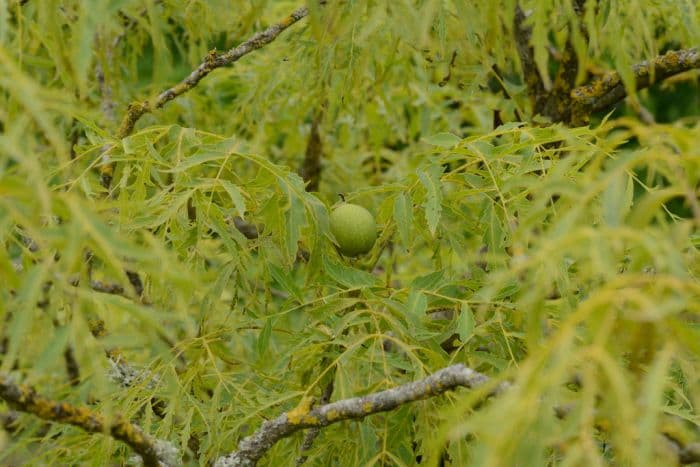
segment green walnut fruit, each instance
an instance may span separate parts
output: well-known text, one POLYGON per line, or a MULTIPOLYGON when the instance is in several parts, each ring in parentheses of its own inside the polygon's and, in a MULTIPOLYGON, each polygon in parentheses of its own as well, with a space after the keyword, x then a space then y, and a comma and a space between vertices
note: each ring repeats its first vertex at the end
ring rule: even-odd
POLYGON ((332 211, 330 218, 330 228, 337 242, 339 250, 343 255, 352 257, 367 253, 372 249, 377 237, 377 229, 375 219, 369 211, 361 206, 349 203, 344 203, 332 211))

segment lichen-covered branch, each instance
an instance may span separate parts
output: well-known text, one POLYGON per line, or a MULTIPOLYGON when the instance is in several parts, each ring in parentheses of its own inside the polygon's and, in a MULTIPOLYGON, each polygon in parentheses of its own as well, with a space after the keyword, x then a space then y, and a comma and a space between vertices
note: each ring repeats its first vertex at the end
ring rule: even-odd
POLYGON ((204 61, 181 82, 158 95, 152 102, 147 101, 134 103, 129 106, 128 111, 122 122, 118 132, 118 137, 123 138, 132 132, 135 124, 143 115, 163 106, 168 102, 192 89, 205 77, 215 69, 229 65, 251 52, 260 48, 276 39, 283 31, 309 14, 307 7, 301 7, 279 22, 256 34, 246 41, 224 53, 218 53, 214 50, 210 51, 204 61))
MULTIPOLYGON (((436 396, 458 387, 473 388, 480 386, 489 381, 488 377, 461 364, 457 364, 438 371, 421 380, 405 384, 395 388, 359 397, 339 401, 313 408, 311 406, 312 399, 305 399, 294 409, 264 423, 258 431, 242 440, 238 446, 238 450, 217 460, 215 467, 252 466, 278 441, 302 429, 323 427, 345 420, 360 419, 373 414, 392 410, 408 403, 436 396)), ((504 382, 496 391, 504 390, 508 386, 504 382)))
MULTIPOLYGON (((573 124, 586 124, 589 115, 594 112, 606 110, 627 96, 627 92, 618 71, 611 71, 587 85, 577 87, 571 93, 572 98, 575 109, 572 119, 573 124)), ((700 50, 696 48, 670 51, 649 61, 645 61, 633 66, 636 89, 642 89, 671 76, 693 69, 700 68, 700 50)))
POLYGON ((170 466, 179 464, 177 450, 173 445, 166 441, 154 439, 143 432, 141 428, 121 418, 109 422, 101 415, 85 407, 80 407, 64 402, 59 402, 40 396, 30 387, 23 385, 15 384, 9 376, 0 373, 0 397, 8 403, 13 409, 35 415, 43 420, 76 426, 90 433, 105 433, 125 443, 141 456, 145 466, 170 466))
MULTIPOLYGON (((153 389, 158 385, 159 381, 158 376, 146 370, 138 370, 129 363, 121 351, 117 348, 105 349, 105 353, 111 366, 108 376, 112 381, 126 388, 145 382, 148 389, 153 389)), ((100 319, 89 319, 88 324, 91 334, 97 339, 105 337, 107 334, 104 321, 100 319)), ((154 399, 159 407, 164 407, 165 402, 159 399, 154 399)))
POLYGON ((16 431, 17 425, 17 421, 20 415, 17 411, 8 411, 6 412, 0 413, 0 425, 5 431, 12 432, 16 431))
MULTIPOLYGON (((514 33, 516 46, 520 60, 524 79, 532 106, 533 114, 545 116, 556 122, 569 122, 571 113, 571 90, 574 88, 579 68, 579 62, 575 51, 573 39, 577 29, 583 37, 587 37, 587 33, 581 21, 572 20, 568 37, 564 49, 561 53, 556 54, 559 66, 550 89, 546 87, 535 62, 534 51, 530 43, 532 32, 531 27, 524 25, 527 15, 518 4, 516 8, 514 19, 514 33)), ((580 18, 584 12, 585 0, 571 0, 571 7, 576 18, 580 18)))
MULTIPOLYGON (((273 41, 287 28, 308 15, 309 11, 307 7, 301 7, 279 22, 254 35, 246 41, 223 53, 219 53, 215 50, 211 50, 202 63, 183 80, 174 86, 162 92, 153 99, 129 104, 126 114, 123 118, 117 133, 117 138, 121 139, 131 134, 138 120, 144 115, 164 106, 168 102, 192 89, 204 78, 214 70, 231 64, 253 51, 258 49, 273 41)), ((110 187, 114 169, 114 163, 108 162, 100 167, 101 182, 105 189, 110 187)))
MULTIPOLYGON (((301 447, 301 454, 297 459, 295 465, 299 467, 305 463, 308 458, 307 452, 311 449, 315 440, 320 433, 320 427, 313 427, 307 432, 301 447)), ((334 382, 331 380, 325 388, 318 402, 319 405, 324 405, 329 403, 334 389, 334 382)))
MULTIPOLYGON (((515 11, 513 28, 516 46, 520 60, 524 79, 532 106, 533 114, 539 114, 547 117, 553 122, 561 122, 575 126, 586 125, 592 113, 606 110, 627 96, 627 91, 618 71, 611 71, 582 86, 575 87, 579 64, 573 45, 572 37, 576 33, 573 22, 566 45, 559 57, 559 67, 551 89, 546 89, 535 62, 533 49, 530 43, 532 31, 525 23, 527 16, 518 3, 515 11)), ((671 76, 693 69, 700 68, 700 51, 696 48, 670 51, 649 61, 641 62, 633 67, 636 89, 642 89, 671 76)), ((572 8, 575 16, 580 17, 584 12, 585 0, 572 0, 572 8)), ((587 32, 582 24, 578 24, 580 32, 587 39, 587 32)))

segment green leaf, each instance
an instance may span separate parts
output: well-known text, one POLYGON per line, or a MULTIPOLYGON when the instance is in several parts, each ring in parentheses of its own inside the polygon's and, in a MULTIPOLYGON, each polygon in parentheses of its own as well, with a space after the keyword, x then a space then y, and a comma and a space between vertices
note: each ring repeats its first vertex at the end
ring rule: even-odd
POLYGON ((462 303, 456 327, 461 342, 465 344, 473 334, 475 323, 473 314, 468 304, 466 303, 462 303))
POLYGON ((443 132, 424 138, 425 142, 431 145, 446 148, 452 148, 461 141, 461 138, 451 133, 447 132, 443 132))
POLYGON ((215 281, 202 300, 202 304, 200 308, 200 315, 206 318, 207 314, 220 298, 225 288, 228 284, 231 276, 237 269, 237 264, 235 261, 231 261, 224 265, 219 272, 215 281))
POLYGON ((442 208, 442 192, 440 183, 440 179, 443 169, 440 165, 431 165, 424 171, 419 172, 419 178, 426 191, 426 199, 423 205, 425 211, 426 219, 430 233, 434 236, 439 222, 442 208))
POLYGON ((521 122, 506 122, 497 127, 496 130, 499 132, 505 132, 510 131, 525 125, 525 123, 521 122))
POLYGON ((197 166, 202 165, 208 162, 219 161, 231 157, 231 156, 221 152, 215 151, 202 151, 184 159, 184 160, 175 167, 164 171, 172 173, 179 173, 187 171, 197 166))
POLYGON ((602 205, 602 216, 605 223, 613 227, 618 227, 630 210, 634 192, 633 179, 626 173, 620 173, 613 177, 611 181, 603 192, 601 201, 602 205))
POLYGON ((546 90, 551 89, 552 84, 548 67, 548 60, 549 56, 547 52, 548 38, 548 26, 550 19, 547 14, 547 8, 543 7, 534 9, 533 15, 534 23, 532 27, 531 44, 534 50, 535 63, 541 79, 546 90))
POLYGON ((232 183, 228 181, 223 179, 219 179, 219 182, 226 191, 233 202, 236 214, 242 218, 244 218, 246 210, 246 204, 242 194, 240 190, 237 186, 232 183))
POLYGON ((643 408, 639 422, 640 448, 638 452, 638 465, 653 465, 652 448, 654 444, 654 437, 658 436, 657 427, 665 402, 664 390, 669 382, 667 378, 673 357, 674 347, 668 346, 659 353, 648 369, 642 385, 641 404, 643 408))
POLYGON ((289 195, 291 196, 289 209, 285 212, 286 226, 286 235, 285 239, 286 251, 288 260, 292 262, 295 260, 298 249, 298 242, 301 237, 301 229, 305 222, 305 209, 301 200, 293 195, 289 195))
POLYGON ((484 242, 488 248, 488 251, 493 252, 498 252, 501 248, 504 238, 504 231, 497 210, 499 209, 495 204, 489 203, 484 214, 484 218, 483 220, 486 225, 486 229, 484 231, 484 242))
POLYGON ((664 214, 662 208, 664 204, 674 197, 683 196, 684 190, 679 187, 670 187, 649 192, 635 202, 627 217, 626 222, 629 226, 636 228, 646 227, 657 214, 664 214))
POLYGON ((404 311, 410 333, 413 338, 420 339, 424 338, 425 329, 424 320, 427 308, 427 297, 419 290, 412 289, 409 293, 405 306, 404 311))
POLYGON ((297 285, 295 284, 293 274, 288 271, 284 271, 283 269, 272 263, 268 263, 267 265, 271 275, 278 284, 281 287, 300 302, 304 300, 301 292, 297 285))
POLYGON ((419 290, 412 289, 409 294, 406 305, 407 311, 413 318, 418 320, 424 318, 427 308, 427 298, 423 292, 419 290))
POLYGON ((26 345, 27 341, 27 334, 31 326, 34 321, 37 310, 37 303, 40 299, 45 278, 48 272, 51 262, 47 261, 43 263, 29 267, 27 272, 24 276, 22 285, 16 298, 17 303, 11 316, 9 324, 5 326, 6 334, 9 339, 9 344, 6 352, 3 358, 2 371, 8 372, 13 366, 22 346, 26 345))
POLYGON ((272 331, 272 318, 268 317, 265 321, 264 325, 258 336, 256 343, 256 349, 258 358, 262 358, 268 350, 269 346, 270 339, 272 331))
POLYGON ((54 367, 61 358, 66 347, 70 336, 70 326, 62 326, 55 329, 54 333, 44 347, 41 353, 34 362, 34 370, 38 373, 42 373, 54 367))
POLYGON ((515 294, 520 290, 520 286, 516 279, 512 279, 509 284, 507 284, 499 289, 497 293, 494 295, 493 300, 502 300, 510 297, 515 294))
MULTIPOLYGON (((116 295, 98 293, 91 290, 77 289, 79 294, 88 298, 95 304, 105 306, 110 312, 116 314, 123 310, 135 319, 135 323, 141 324, 143 328, 163 336, 168 336, 172 333, 172 329, 167 325, 172 318, 172 314, 131 300, 122 296, 116 295)), ((168 337, 168 341, 174 341, 173 337, 168 337)))
POLYGON ((5 44, 7 33, 10 30, 9 13, 8 3, 7 5, 8 0, 0 0, 0 46, 3 46, 5 44))
POLYGON ((381 280, 375 276, 364 271, 342 265, 328 258, 324 258, 323 261, 326 274, 335 281, 349 288, 359 288, 378 286, 381 280))
POLYGON ((411 288, 429 291, 434 291, 440 288, 443 284, 445 278, 445 274, 444 270, 439 270, 422 276, 416 277, 410 284, 411 288))
POLYGON ((74 73, 81 95, 85 95, 87 90, 87 81, 93 58, 93 48, 95 40, 95 35, 97 27, 100 21, 109 15, 105 10, 105 0, 94 0, 87 4, 80 4, 81 7, 78 20, 74 24, 71 36, 72 59, 71 63, 74 73))
POLYGON ((400 237, 403 244, 408 250, 412 246, 410 231, 411 231, 412 223, 413 209, 411 197, 409 193, 401 193, 394 199, 394 218, 397 224, 400 237))

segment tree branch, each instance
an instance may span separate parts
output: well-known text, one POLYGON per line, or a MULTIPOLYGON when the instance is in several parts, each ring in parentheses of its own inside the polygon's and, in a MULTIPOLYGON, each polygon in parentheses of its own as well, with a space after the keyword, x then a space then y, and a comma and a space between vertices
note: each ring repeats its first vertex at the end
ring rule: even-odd
POLYGON ((532 33, 532 29, 524 24, 527 17, 526 13, 522 9, 517 3, 514 19, 514 31, 516 47, 520 60, 524 79, 533 109, 539 109, 543 107, 547 95, 544 84, 537 68, 534 57, 534 50, 530 45, 530 41, 532 33))
MULTIPOLYGON (((567 122, 571 120, 571 99, 570 94, 575 85, 579 69, 579 60, 576 54, 573 38, 576 26, 583 37, 587 40, 588 36, 587 32, 580 19, 572 21, 564 48, 559 59, 559 65, 557 73, 553 82, 552 88, 545 98, 540 101, 541 107, 533 109, 535 114, 541 114, 550 118, 554 121, 562 121, 567 122)), ((584 12, 585 0, 572 0, 572 8, 576 18, 580 18, 584 12)))
POLYGON ((219 54, 214 50, 210 51, 203 63, 198 66, 189 76, 176 85, 164 91, 152 102, 147 101, 131 103, 118 131, 118 138, 123 138, 131 134, 136 123, 144 114, 149 113, 154 109, 161 108, 168 102, 192 89, 205 77, 215 69, 232 64, 249 53, 260 48, 273 41, 287 28, 308 15, 307 7, 301 7, 278 23, 274 24, 265 30, 257 33, 247 40, 229 51, 219 54))
MULTIPOLYGON (((257 432, 241 440, 236 451, 228 455, 220 457, 215 463, 215 467, 253 466, 276 442, 302 429, 323 427, 345 420, 360 419, 373 414, 392 410, 408 403, 436 396, 458 387, 474 388, 482 385, 489 381, 488 377, 461 364, 457 364, 438 371, 421 380, 405 384, 392 389, 354 398, 342 400, 311 409, 312 398, 305 399, 294 409, 264 423, 257 432)), ((494 392, 500 392, 507 387, 508 383, 501 383, 494 392)))
POLYGON ((320 134, 319 127, 325 112, 325 104, 321 104, 312 117, 311 128, 304 159, 299 171, 306 185, 306 190, 310 192, 318 191, 320 182, 321 170, 321 162, 323 154, 323 146, 320 134))
MULTIPOLYGON (((256 34, 236 47, 220 54, 215 50, 211 50, 203 62, 186 78, 176 85, 162 92, 152 101, 134 102, 129 105, 126 114, 123 118, 117 133, 117 138, 121 139, 131 134, 138 120, 144 115, 164 106, 168 102, 192 89, 205 77, 215 69, 232 64, 249 53, 260 48, 273 41, 287 28, 308 15, 308 8, 301 7, 279 22, 256 34)), ((109 162, 109 157, 103 153, 102 157, 106 158, 106 162, 100 168, 101 184, 105 189, 109 189, 113 177, 114 163, 109 162)))
MULTIPOLYGON (((308 458, 307 452, 311 449, 315 440, 320 433, 320 427, 312 427, 307 433, 305 437, 300 450, 301 454, 296 461, 295 466, 299 467, 305 463, 308 458)), ((334 382, 332 379, 325 388, 318 402, 321 406, 329 403, 334 389, 334 382)))
POLYGON ((260 229, 255 225, 246 221, 238 216, 233 216, 233 223, 236 229, 248 239, 250 240, 258 238, 260 229))
MULTIPOLYGON (((577 87, 570 93, 575 107, 574 123, 579 124, 585 123, 589 115, 594 112, 606 110, 627 96, 627 92, 618 71, 611 71, 587 85, 577 87)), ((636 89, 643 89, 657 82, 677 74, 693 69, 700 68, 700 50, 695 48, 672 51, 648 61, 644 61, 633 66, 636 89)))
POLYGON ((696 442, 685 443, 684 441, 669 433, 666 432, 662 434, 667 441, 669 446, 677 456, 678 460, 678 464, 684 465, 685 464, 691 464, 700 462, 700 443, 696 442))
POLYGON ((16 410, 32 414, 44 420, 77 426, 89 433, 106 433, 130 446, 143 460, 145 466, 169 466, 179 464, 177 449, 169 442, 152 438, 142 431, 140 427, 121 418, 109 423, 100 415, 85 407, 78 407, 68 403, 55 401, 40 396, 28 386, 15 384, 10 377, 4 374, 0 374, 0 397, 16 410))
MULTIPOLYGON (((258 226, 247 221, 238 216, 234 216, 232 219, 235 228, 248 239, 251 240, 257 239, 264 228, 262 224, 258 226)), ((300 248, 297 253, 297 261, 308 261, 310 254, 307 250, 300 248)))
POLYGON ((690 443, 686 445, 681 447, 678 455, 680 464, 688 464, 700 462, 700 443, 690 443))

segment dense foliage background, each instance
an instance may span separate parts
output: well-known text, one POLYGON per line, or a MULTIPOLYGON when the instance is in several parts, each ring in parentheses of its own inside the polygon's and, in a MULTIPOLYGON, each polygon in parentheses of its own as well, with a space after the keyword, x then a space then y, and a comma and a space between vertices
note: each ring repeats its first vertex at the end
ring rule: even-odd
MULTIPOLYGON (((303 6, 292 1, 154 0, 0 0, 0 319, 3 323, 0 370, 10 384, 24 383, 51 400, 82 406, 111 420, 120 416, 179 449, 181 462, 202 465, 235 450, 239 441, 273 418, 327 392, 332 401, 373 393, 419 379, 458 362, 491 378, 475 390, 459 389, 384 413, 328 426, 304 453, 312 465, 671 465, 698 460, 700 384, 700 202, 700 77, 697 66, 637 92, 634 63, 700 44, 700 8, 695 0, 522 1, 537 75, 529 74, 519 58, 515 0, 332 1, 308 4, 309 13, 267 45, 215 71, 160 109, 151 108, 129 131, 122 122, 130 102, 146 102, 185 78, 213 52, 229 50, 303 6), (529 83, 539 78, 548 90, 565 65, 568 49, 574 50, 576 84, 584 84, 607 70, 617 70, 629 98, 591 115, 591 125, 567 125, 536 114, 529 83), (375 213, 381 237, 371 253, 358 259, 343 258, 334 247, 327 219, 340 194, 375 213), (490 391, 506 380, 511 386, 487 400, 490 391), (308 176, 315 160, 320 162, 318 178, 308 176)), ((92 434, 8 400, 0 433, 0 464, 118 465, 130 460, 132 449, 108 435, 92 434)), ((261 459, 267 465, 292 465, 300 454, 303 431, 276 443, 261 459)))

